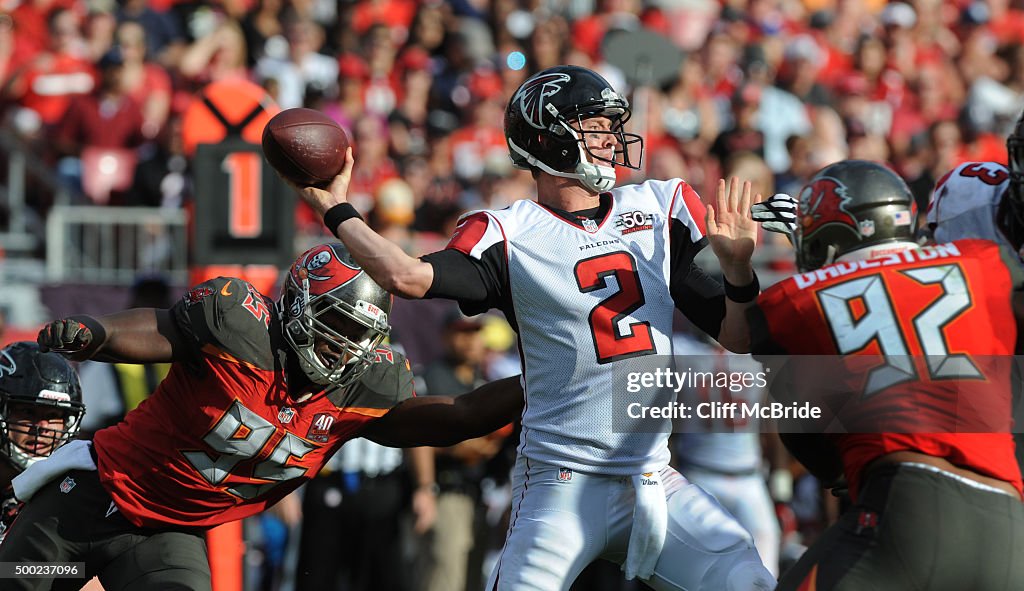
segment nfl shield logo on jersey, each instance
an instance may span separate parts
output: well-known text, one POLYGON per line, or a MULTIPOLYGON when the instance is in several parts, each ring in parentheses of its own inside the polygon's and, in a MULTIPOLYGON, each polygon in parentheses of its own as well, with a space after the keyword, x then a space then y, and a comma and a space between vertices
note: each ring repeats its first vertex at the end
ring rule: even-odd
POLYGON ((593 220, 588 218, 584 218, 581 220, 584 228, 587 232, 592 233, 597 232, 599 228, 597 223, 593 220))
POLYGON ((72 477, 68 476, 61 482, 60 487, 60 492, 66 494, 70 492, 76 485, 76 481, 72 477))
POLYGON ((317 413, 314 417, 313 421, 306 438, 312 441, 322 443, 327 443, 330 435, 330 429, 334 421, 334 417, 327 413, 317 413))
POLYGON ((290 423, 295 414, 294 409, 286 407, 279 410, 278 419, 282 424, 286 424, 290 423))
POLYGON ((567 482, 571 481, 572 477, 572 470, 564 467, 560 467, 558 472, 557 479, 560 482, 567 482))

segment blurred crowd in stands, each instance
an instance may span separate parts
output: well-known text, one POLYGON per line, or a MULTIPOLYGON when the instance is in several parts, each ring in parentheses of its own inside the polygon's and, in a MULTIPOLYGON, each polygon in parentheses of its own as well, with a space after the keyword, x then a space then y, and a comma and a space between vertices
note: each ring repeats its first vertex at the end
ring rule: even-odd
MULTIPOLYGON (((511 91, 530 73, 564 62, 596 68, 617 87, 629 91, 638 78, 604 49, 613 33, 642 31, 659 34, 681 51, 674 75, 657 79, 634 118, 646 137, 645 175, 656 178, 681 177, 706 195, 722 173, 738 172, 755 181, 761 193, 796 192, 812 170, 843 157, 887 161, 907 179, 923 207, 935 178, 961 160, 1006 160, 1002 137, 1024 103, 1024 3, 1008 1, 686 0, 374 0, 339 2, 320 0, 115 1, 29 0, 5 2, 0 20, 0 92, 4 130, 14 130, 83 202, 178 208, 192 200, 189 160, 181 142, 181 115, 206 83, 243 78, 263 86, 282 108, 306 106, 327 112, 351 133, 357 156, 352 201, 392 238, 419 252, 447 236, 458 212, 531 197, 528 179, 509 165, 502 130, 502 111, 511 91), (97 187, 97 175, 117 177, 97 187)), ((52 197, 39 187, 29 193, 30 206, 43 217, 52 197)), ((315 217, 300 211, 299 222, 304 232, 323 233, 315 217)))
MULTIPOLYGON (((82 204, 187 208, 195 198, 190 155, 183 140, 183 115, 207 83, 241 79, 260 85, 281 108, 304 106, 321 110, 344 126, 353 140, 356 162, 350 200, 382 234, 418 255, 442 247, 461 212, 534 197, 529 173, 512 169, 502 130, 502 113, 510 94, 529 74, 564 62, 592 67, 635 99, 639 76, 606 50, 613 35, 660 36, 680 54, 671 76, 660 76, 643 92, 632 121, 646 137, 643 172, 619 181, 681 177, 707 198, 720 176, 732 174, 754 181, 757 193, 796 192, 816 169, 845 157, 887 162, 907 180, 923 212, 934 181, 959 162, 970 160, 1006 161, 1004 138, 1024 105, 1024 2, 1019 0, 886 2, 879 0, 188 0, 10 0, 0 3, 0 131, 53 171, 52 179, 30 179, 25 196, 38 230, 54 200, 54 178, 82 204)), ((499 354, 514 343, 508 328, 457 324, 441 313, 398 307, 395 336, 420 366, 449 363, 425 375, 447 389, 455 378, 464 386, 516 372, 516 362, 499 354), (490 353, 483 355, 477 342, 456 356, 462 331, 487 340, 490 353), (447 334, 446 353, 436 344, 438 334, 447 334)), ((501 547, 501 517, 508 497, 495 492, 506 466, 489 473, 480 467, 509 454, 496 440, 473 450, 449 449, 439 463, 458 483, 442 493, 470 493, 485 523, 476 539, 499 538, 476 548, 469 586, 478 585, 486 552, 501 547)), ((798 479, 790 506, 780 514, 784 535, 821 529, 822 512, 816 487, 798 479)), ((311 240, 328 237, 318 218, 301 208, 297 213, 300 234, 311 240)), ((358 486, 345 477, 335 503, 327 485, 324 507, 337 507, 358 486)), ((285 564, 281 547, 267 551, 265 564, 285 564)), ((791 265, 791 253, 783 250, 776 267, 791 265)), ((292 525, 299 518, 285 510, 283 520, 292 525)), ((0 200, 0 231, 8 213, 0 200)))

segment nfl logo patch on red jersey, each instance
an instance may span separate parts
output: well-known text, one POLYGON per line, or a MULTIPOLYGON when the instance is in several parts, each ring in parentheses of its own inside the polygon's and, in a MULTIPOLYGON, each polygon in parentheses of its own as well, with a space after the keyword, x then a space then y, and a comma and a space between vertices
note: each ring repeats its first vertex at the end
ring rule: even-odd
POLYGON ((568 468, 562 467, 558 470, 557 480, 560 482, 567 482, 571 481, 572 477, 572 470, 568 468))
POLYGON ((306 436, 308 440, 320 443, 327 443, 330 435, 330 429, 334 422, 335 418, 328 413, 317 413, 314 417, 312 424, 306 436))

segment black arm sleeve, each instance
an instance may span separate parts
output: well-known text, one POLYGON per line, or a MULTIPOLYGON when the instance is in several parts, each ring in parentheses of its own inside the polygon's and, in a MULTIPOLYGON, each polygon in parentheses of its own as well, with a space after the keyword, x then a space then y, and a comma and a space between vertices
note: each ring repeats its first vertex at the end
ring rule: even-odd
POLYGON ((673 219, 670 231, 671 266, 670 283, 670 292, 677 309, 683 313, 687 319, 711 337, 717 339, 725 313, 725 302, 724 289, 719 282, 705 273, 694 261, 696 254, 707 245, 707 239, 703 238, 695 243, 690 240, 688 228, 679 220, 673 219))
POLYGON ((424 297, 456 300, 467 315, 475 315, 493 308, 502 309, 503 293, 507 293, 505 259, 503 245, 499 243, 488 248, 478 260, 456 249, 447 249, 422 256, 422 260, 432 265, 434 274, 433 282, 424 297))

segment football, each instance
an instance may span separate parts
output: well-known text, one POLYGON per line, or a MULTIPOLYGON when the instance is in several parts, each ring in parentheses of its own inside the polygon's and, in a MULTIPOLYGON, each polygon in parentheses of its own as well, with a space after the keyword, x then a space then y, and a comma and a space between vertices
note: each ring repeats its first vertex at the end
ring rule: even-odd
POLYGON ((293 108, 282 111, 273 117, 265 126, 262 137, 262 147, 266 159, 281 176, 299 186, 313 185, 323 188, 342 170, 349 141, 345 130, 333 120, 319 111, 305 108, 293 108))

